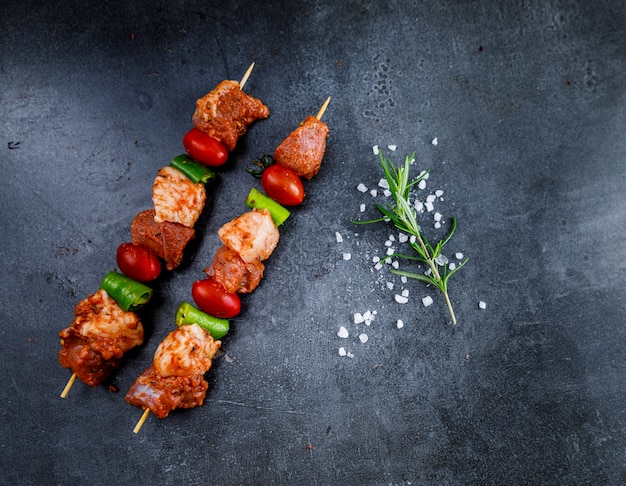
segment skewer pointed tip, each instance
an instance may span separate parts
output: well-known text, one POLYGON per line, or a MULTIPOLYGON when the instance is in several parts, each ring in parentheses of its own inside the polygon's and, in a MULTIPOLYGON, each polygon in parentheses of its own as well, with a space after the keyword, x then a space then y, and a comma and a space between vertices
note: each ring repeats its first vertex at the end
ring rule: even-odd
POLYGON ((246 72, 240 82, 240 89, 244 89, 243 88, 249 77, 255 65, 255 62, 251 62, 253 63, 251 64, 246 72))
POLYGON ((317 119, 320 120, 327 108, 331 98, 330 95, 325 101, 321 108, 316 116, 317 119))
POLYGON ((149 408, 146 408, 143 413, 141 417, 133 430, 133 433, 137 434, 140 430, 148 417, 150 410, 149 408))
POLYGON ((69 392, 73 385, 77 376, 74 372, 68 381, 60 396, 61 398, 65 398, 68 396, 69 392))

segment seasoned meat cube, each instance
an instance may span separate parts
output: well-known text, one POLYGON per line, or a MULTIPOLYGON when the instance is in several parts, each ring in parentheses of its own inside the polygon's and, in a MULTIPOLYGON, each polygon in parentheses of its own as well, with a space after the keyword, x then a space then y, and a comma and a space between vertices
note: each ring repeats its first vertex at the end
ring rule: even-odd
POLYGON ((134 219, 131 225, 131 239, 134 244, 143 245, 152 250, 161 258, 165 260, 167 270, 172 270, 178 266, 181 262, 183 257, 183 251, 186 246, 195 236, 195 230, 177 223, 165 222, 157 223, 154 218, 155 214, 153 208, 139 213, 134 219))
POLYGON ((132 405, 145 409, 149 408, 158 418, 165 418, 174 408, 190 408, 202 405, 208 385, 203 376, 211 367, 213 357, 221 345, 221 341, 215 341, 209 333, 196 324, 182 326, 173 331, 161 342, 155 354, 152 365, 137 378, 126 395, 126 401, 132 405))
POLYGON ((80 302, 75 309, 73 322, 70 326, 59 333, 62 348, 59 354, 59 360, 62 366, 69 368, 83 381, 91 386, 95 386, 102 382, 119 364, 121 358, 126 351, 143 343, 144 333, 143 327, 138 316, 133 312, 122 311, 116 301, 101 289, 80 302))
POLYGON ((266 119, 269 115, 269 108, 258 99, 251 96, 242 91, 237 81, 224 80, 217 87, 196 102, 196 109, 192 119, 194 126, 218 141, 222 142, 230 152, 234 149, 239 138, 246 133, 248 126, 258 119, 266 119))
POLYGON ((225 246, 221 246, 217 251, 212 262, 211 266, 204 269, 208 277, 212 278, 221 284, 228 293, 249 293, 257 287, 263 275, 264 270, 264 266, 262 262, 258 260, 247 263, 242 260, 238 253, 225 246))
POLYGON ((276 149, 274 155, 274 161, 279 164, 292 169, 301 177, 306 179, 310 179, 318 173, 326 148, 326 139, 328 135, 328 126, 315 117, 310 116, 305 119, 303 123, 290 134, 276 149))
POLYGON ((169 333, 156 350, 153 363, 156 372, 161 376, 188 376, 207 373, 211 366, 211 361, 221 344, 221 341, 214 341, 209 332, 202 328, 198 324, 182 325, 169 333))
POLYGON ((153 366, 149 366, 135 381, 129 390, 125 398, 129 404, 144 409, 150 409, 153 414, 159 418, 165 418, 171 410, 178 408, 191 408, 202 405, 209 385, 202 375, 184 376, 175 376, 163 377, 157 374, 153 366))
POLYGON ((255 209, 239 216, 222 226, 218 231, 218 235, 223 244, 238 253, 242 260, 248 264, 256 260, 264 260, 269 257, 278 243, 279 239, 279 233, 273 221, 269 210, 265 209, 262 210, 255 209))
POLYGON ((199 217, 205 204, 206 196, 204 184, 200 183, 194 183, 177 169, 167 166, 159 171, 154 182, 152 199, 155 213, 154 219, 157 223, 166 222, 178 223, 191 229, 199 217))

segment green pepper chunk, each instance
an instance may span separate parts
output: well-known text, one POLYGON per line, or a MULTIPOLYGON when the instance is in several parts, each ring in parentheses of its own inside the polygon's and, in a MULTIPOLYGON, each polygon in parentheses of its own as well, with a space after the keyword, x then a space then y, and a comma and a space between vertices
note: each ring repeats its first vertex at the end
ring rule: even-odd
POLYGON ((182 302, 178 308, 175 315, 175 324, 178 326, 193 324, 197 324, 208 331, 214 339, 219 339, 227 334, 229 330, 229 321, 225 319, 212 316, 201 311, 187 302, 182 302))
POLYGON ((150 300, 153 290, 145 285, 119 273, 112 271, 107 273, 102 281, 100 288, 105 290, 109 296, 113 298, 118 304, 123 311, 135 311, 150 300))
POLYGON ((252 188, 247 197, 245 203, 249 208, 264 209, 268 209, 270 212, 274 223, 278 228, 290 215, 290 211, 268 196, 264 194, 255 188, 252 188))
POLYGON ((199 163, 186 154, 181 154, 173 158, 170 165, 181 172, 194 183, 201 183, 205 184, 216 178, 216 173, 207 167, 199 163))

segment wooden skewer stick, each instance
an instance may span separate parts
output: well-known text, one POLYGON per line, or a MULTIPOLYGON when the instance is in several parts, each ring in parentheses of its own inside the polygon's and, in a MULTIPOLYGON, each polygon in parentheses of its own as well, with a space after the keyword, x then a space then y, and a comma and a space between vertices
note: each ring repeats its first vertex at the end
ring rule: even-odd
POLYGON ((143 413, 141 417, 133 430, 133 433, 137 434, 140 430, 144 423, 148 417, 150 410, 149 408, 146 408, 143 413))
POLYGON ((72 387, 77 376, 76 373, 73 373, 67 383, 60 396, 61 398, 65 398, 68 396, 69 392, 72 387))
POLYGON ((243 88, 249 77, 255 65, 255 62, 252 62, 252 63, 244 75, 240 82, 240 89, 244 90, 243 89, 243 88))
POLYGON ((317 119, 320 120, 326 110, 331 98, 330 96, 329 96, 324 103, 316 116, 317 119))

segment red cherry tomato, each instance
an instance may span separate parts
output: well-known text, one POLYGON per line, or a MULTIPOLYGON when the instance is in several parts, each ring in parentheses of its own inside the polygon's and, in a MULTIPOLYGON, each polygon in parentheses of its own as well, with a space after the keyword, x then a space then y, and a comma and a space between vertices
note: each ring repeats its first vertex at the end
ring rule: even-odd
POLYGON ((145 247, 131 243, 122 243, 117 250, 116 258, 118 266, 122 273, 132 279, 142 282, 147 282, 156 279, 159 275, 161 271, 161 261, 155 252, 145 247))
POLYGON ((188 154, 195 160, 200 163, 209 166, 220 166, 226 163, 228 159, 228 152, 225 146, 219 141, 211 137, 197 128, 193 128, 183 137, 183 145, 188 154))
POLYGON ((192 289, 192 296, 195 302, 201 310, 213 316, 221 318, 230 318, 239 314, 241 307, 240 297, 235 293, 228 293, 219 282, 212 279, 205 279, 194 282, 192 289))
POLYGON ((264 170, 261 179, 261 185, 268 196, 284 206, 295 206, 301 204, 305 196, 304 187, 300 177, 291 169, 278 164, 272 164, 264 170))

